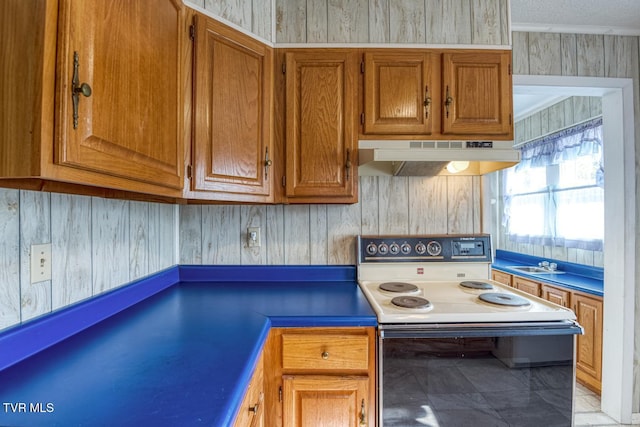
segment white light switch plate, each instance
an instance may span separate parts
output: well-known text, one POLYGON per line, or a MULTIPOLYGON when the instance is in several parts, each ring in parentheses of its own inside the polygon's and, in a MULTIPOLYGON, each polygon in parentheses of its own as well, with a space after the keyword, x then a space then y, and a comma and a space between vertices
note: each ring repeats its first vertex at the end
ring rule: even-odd
POLYGON ((51 244, 31 245, 30 262, 30 282, 34 283, 51 280, 51 244))

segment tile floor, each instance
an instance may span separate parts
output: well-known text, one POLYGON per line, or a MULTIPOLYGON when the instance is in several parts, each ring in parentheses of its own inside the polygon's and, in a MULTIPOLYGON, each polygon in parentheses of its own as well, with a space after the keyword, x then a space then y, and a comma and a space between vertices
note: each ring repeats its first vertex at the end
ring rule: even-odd
MULTIPOLYGON (((600 411, 600 397, 580 384, 577 384, 576 389, 575 415, 574 420, 574 427, 581 427, 590 426, 594 427, 615 426, 619 426, 622 424, 619 424, 600 411)), ((632 425, 624 425, 629 426, 640 427, 637 423, 632 425)))

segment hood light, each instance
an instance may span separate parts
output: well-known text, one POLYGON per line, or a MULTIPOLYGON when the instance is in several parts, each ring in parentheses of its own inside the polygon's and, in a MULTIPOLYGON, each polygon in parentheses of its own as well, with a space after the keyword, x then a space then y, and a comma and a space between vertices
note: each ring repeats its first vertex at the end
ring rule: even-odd
POLYGON ((453 174, 461 172, 465 170, 469 167, 469 161, 450 161, 446 167, 446 168, 449 172, 453 174))

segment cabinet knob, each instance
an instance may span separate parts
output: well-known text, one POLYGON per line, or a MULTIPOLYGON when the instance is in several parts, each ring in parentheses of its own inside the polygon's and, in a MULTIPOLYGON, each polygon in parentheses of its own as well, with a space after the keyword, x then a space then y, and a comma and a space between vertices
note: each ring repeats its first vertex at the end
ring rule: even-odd
POLYGON ((248 411, 254 414, 257 414, 259 409, 259 403, 257 403, 254 405, 249 407, 248 411))
POLYGON ((448 119, 449 115, 449 109, 452 104, 453 104, 454 100, 450 95, 450 93, 449 86, 446 86, 446 93, 445 104, 446 116, 448 119))
POLYGON ((322 359, 327 360, 329 357, 329 353, 326 351, 324 351, 321 355, 322 359))
POLYGON ((79 56, 77 52, 74 52, 74 58, 72 82, 72 95, 73 117, 73 128, 77 130, 79 115, 78 111, 79 105, 79 95, 81 94, 85 97, 91 96, 92 90, 89 84, 85 83, 80 84, 79 73, 79 56))

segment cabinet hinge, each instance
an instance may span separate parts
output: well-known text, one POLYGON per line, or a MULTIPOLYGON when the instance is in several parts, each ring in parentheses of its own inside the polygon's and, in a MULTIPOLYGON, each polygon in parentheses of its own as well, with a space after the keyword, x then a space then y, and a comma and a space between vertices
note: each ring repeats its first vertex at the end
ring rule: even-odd
POLYGON ((511 64, 509 64, 508 67, 508 74, 511 75, 512 73, 511 64))
POLYGON ((282 68, 282 74, 286 74, 286 64, 284 61, 282 64, 281 70, 282 68))
POLYGON ((360 123, 364 125, 365 121, 365 114, 363 113, 361 113, 360 118, 360 123))
POLYGON ((192 178, 192 167, 191 165, 187 165, 186 170, 188 180, 192 178))
POLYGON ((509 114, 509 125, 512 125, 512 116, 513 115, 509 114))
POLYGON ((282 388, 280 385, 279 389, 278 394, 279 392, 279 402, 282 402, 282 388))
POLYGON ((196 20, 195 15, 192 22, 192 23, 189 27, 189 38, 193 41, 195 41, 196 33, 196 20))
POLYGON ((365 60, 361 61, 361 73, 364 74, 365 69, 365 65, 364 61, 365 60))
POLYGON ((286 177, 284 174, 282 177, 282 187, 286 187, 286 177))

